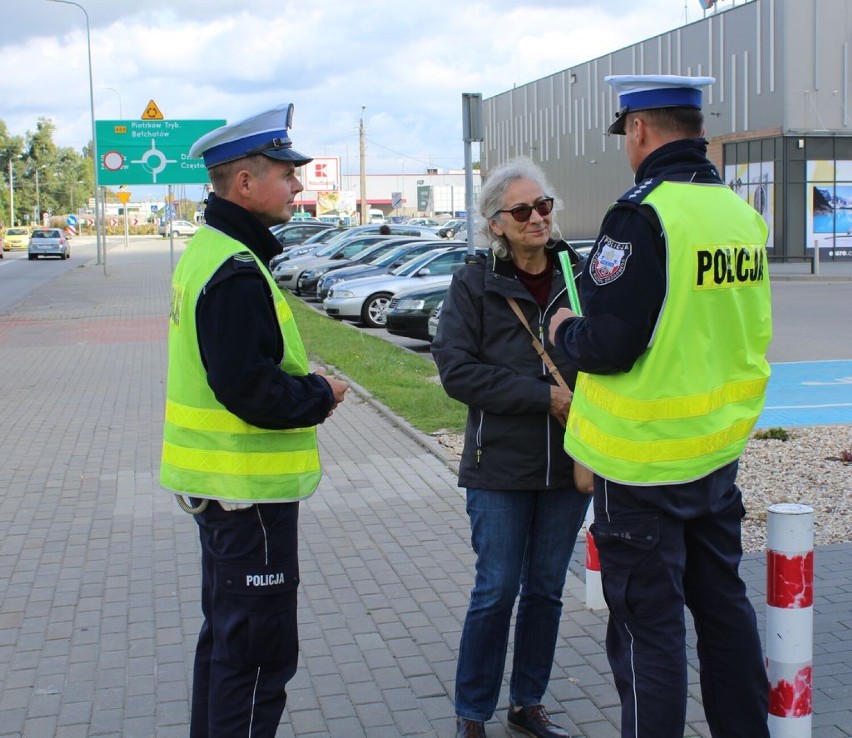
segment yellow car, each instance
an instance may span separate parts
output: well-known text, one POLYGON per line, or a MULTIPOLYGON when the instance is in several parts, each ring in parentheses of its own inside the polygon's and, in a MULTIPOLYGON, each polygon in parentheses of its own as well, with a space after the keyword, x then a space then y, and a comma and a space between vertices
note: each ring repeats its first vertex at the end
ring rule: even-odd
POLYGON ((3 249, 6 250, 26 249, 29 243, 30 233, 29 229, 25 227, 10 227, 6 229, 3 249))

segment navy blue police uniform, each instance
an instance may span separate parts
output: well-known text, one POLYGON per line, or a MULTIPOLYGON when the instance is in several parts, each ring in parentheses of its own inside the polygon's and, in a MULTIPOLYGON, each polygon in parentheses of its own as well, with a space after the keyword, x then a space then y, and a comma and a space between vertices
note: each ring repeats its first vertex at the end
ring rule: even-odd
MULTIPOLYGON (((606 644, 614 679, 622 700, 622 737, 681 738, 687 700, 684 604, 691 610, 698 639, 704 711, 714 738, 768 738, 767 724, 768 685, 754 613, 737 570, 742 554, 740 534, 744 508, 736 482, 736 460, 694 482, 664 486, 626 485, 596 477, 594 534, 603 570, 629 573, 629 582, 611 577, 604 585, 610 612, 606 644), (621 608, 629 591, 642 593, 640 613, 621 608)), ((635 184, 608 210, 579 284, 584 318, 565 320, 556 331, 556 342, 577 370, 594 374, 628 372, 648 347, 666 295, 666 247, 663 230, 655 211, 642 200, 663 181, 723 184, 718 172, 706 156, 707 142, 702 138, 671 141, 648 155, 637 168, 635 184), (601 264, 603 248, 607 249, 607 264, 601 264)), ((673 372, 688 371, 686 367, 672 367, 673 372)))
MULTIPOLYGON (((286 702, 285 686, 296 670, 298 657, 297 588, 299 581, 298 542, 299 498, 310 494, 290 495, 276 488, 273 501, 256 503, 242 490, 233 489, 234 498, 220 499, 216 493, 203 500, 190 496, 201 542, 201 606, 204 617, 195 652, 190 738, 229 738, 240 735, 272 738, 276 734, 286 702)), ((193 314, 200 359, 209 389, 226 412, 248 425, 267 430, 304 429, 323 423, 335 405, 335 395, 327 380, 316 374, 291 374, 281 369, 287 347, 265 265, 282 248, 261 219, 236 203, 211 193, 205 209, 205 227, 246 247, 220 263, 198 294, 193 314)), ((292 121, 292 104, 210 132, 194 144, 189 156, 203 156, 208 169, 248 156, 261 155, 300 166, 311 160, 293 150, 287 131, 292 121)), ((215 489, 229 491, 235 477, 220 473, 224 481, 215 489)), ((270 472, 274 477, 284 479, 287 474, 270 472)))

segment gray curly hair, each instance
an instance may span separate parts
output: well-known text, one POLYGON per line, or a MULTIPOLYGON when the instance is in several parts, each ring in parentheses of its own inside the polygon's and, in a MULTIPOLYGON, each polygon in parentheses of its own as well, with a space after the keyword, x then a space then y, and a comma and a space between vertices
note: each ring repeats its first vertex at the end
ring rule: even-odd
MULTIPOLYGON (((477 245, 484 245, 490 248, 498 258, 508 259, 510 254, 510 246, 506 238, 495 233, 491 228, 491 222, 498 218, 511 216, 505 213, 497 213, 501 208, 506 190, 513 182, 521 179, 533 181, 540 187, 545 196, 554 198, 553 216, 564 206, 562 200, 555 195, 542 169, 529 158, 521 156, 505 162, 489 172, 481 189, 478 203, 479 211, 475 235, 477 245)), ((562 237, 554 218, 552 222, 552 240, 558 240, 562 237)))

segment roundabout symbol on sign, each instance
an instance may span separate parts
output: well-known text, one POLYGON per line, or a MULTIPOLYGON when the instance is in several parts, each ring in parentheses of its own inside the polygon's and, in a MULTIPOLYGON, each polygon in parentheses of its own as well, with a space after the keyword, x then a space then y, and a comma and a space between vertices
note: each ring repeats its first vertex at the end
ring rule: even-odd
POLYGON ((138 164, 142 164, 145 169, 151 173, 153 182, 156 183, 157 174, 163 171, 168 163, 177 163, 177 160, 169 160, 164 153, 156 148, 155 140, 151 138, 151 149, 147 150, 139 160, 132 160, 131 163, 138 164))

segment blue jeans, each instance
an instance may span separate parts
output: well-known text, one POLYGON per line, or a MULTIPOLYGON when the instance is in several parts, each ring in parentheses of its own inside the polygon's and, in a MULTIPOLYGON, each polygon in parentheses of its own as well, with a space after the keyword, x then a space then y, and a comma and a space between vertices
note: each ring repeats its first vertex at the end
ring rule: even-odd
POLYGON ((549 680, 562 609, 562 595, 568 566, 590 498, 571 488, 555 490, 489 490, 467 489, 467 510, 471 523, 473 549, 477 555, 475 580, 461 638, 456 681, 456 715, 481 722, 490 719, 496 708, 505 664, 512 611, 520 590, 515 630, 514 657, 510 682, 510 700, 513 705, 526 706, 540 704, 549 680))

